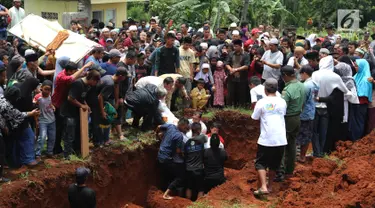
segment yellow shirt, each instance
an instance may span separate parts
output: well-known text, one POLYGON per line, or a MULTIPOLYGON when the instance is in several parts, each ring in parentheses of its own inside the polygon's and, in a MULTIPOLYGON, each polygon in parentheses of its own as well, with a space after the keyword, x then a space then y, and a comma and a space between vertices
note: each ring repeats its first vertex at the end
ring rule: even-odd
POLYGON ((180 73, 183 77, 188 78, 192 77, 191 76, 190 71, 190 65, 194 63, 195 63, 195 55, 193 51, 189 48, 188 50, 184 50, 182 45, 179 49, 180 67, 180 73))

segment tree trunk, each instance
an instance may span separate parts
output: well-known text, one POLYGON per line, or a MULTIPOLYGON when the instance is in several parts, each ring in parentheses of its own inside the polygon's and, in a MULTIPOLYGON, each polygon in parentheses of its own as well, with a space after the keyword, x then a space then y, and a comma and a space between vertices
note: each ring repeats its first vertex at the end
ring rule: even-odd
POLYGON ((240 22, 242 23, 243 22, 247 22, 248 20, 248 9, 250 0, 244 0, 244 4, 243 8, 240 22))

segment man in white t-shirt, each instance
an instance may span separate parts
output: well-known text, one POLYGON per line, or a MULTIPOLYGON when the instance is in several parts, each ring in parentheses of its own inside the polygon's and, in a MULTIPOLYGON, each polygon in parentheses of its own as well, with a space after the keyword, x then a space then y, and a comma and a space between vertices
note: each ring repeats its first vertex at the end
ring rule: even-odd
POLYGON ((258 101, 252 115, 252 119, 256 120, 260 120, 261 126, 261 133, 258 142, 258 147, 255 165, 258 174, 260 187, 258 187, 258 190, 254 191, 254 195, 260 195, 267 194, 271 191, 271 186, 276 174, 276 170, 280 167, 284 152, 284 149, 287 144, 285 123, 284 116, 286 113, 287 106, 285 101, 281 98, 276 96, 276 92, 278 87, 278 81, 273 78, 269 78, 264 82, 266 97, 258 101), (268 188, 266 179, 267 177, 267 167, 269 170, 269 175, 268 188))
MULTIPOLYGON (((254 76, 250 78, 249 83, 250 92, 251 102, 251 109, 254 109, 255 106, 258 101, 263 98, 266 97, 265 89, 264 85, 261 84, 261 81, 259 77, 255 76, 254 76)), ((281 97, 281 95, 277 90, 276 95, 277 97, 281 97)))
POLYGON ((269 43, 269 47, 270 49, 265 52, 261 59, 262 62, 264 66, 263 74, 262 75, 262 79, 265 80, 269 78, 273 78, 277 80, 279 80, 281 73, 280 74, 281 65, 282 67, 284 57, 282 52, 278 50, 278 46, 279 42, 276 38, 272 38, 269 43))
POLYGON ((287 65, 294 67, 294 69, 296 73, 297 80, 301 81, 300 73, 299 73, 302 66, 310 64, 306 58, 304 58, 305 50, 303 47, 299 46, 296 46, 294 52, 294 56, 290 57, 288 61, 287 65))
MULTIPOLYGON (((192 117, 192 119, 189 119, 190 126, 193 123, 200 123, 201 125, 201 134, 206 135, 207 133, 207 127, 201 119, 202 115, 203 114, 199 112, 195 112, 192 117)), ((188 138, 192 138, 192 132, 190 129, 186 134, 186 135, 188 138)))
POLYGON ((14 26, 22 20, 25 16, 25 11, 22 7, 21 9, 22 1, 20 0, 13 0, 13 4, 14 6, 9 9, 9 14, 11 18, 11 22, 10 27, 12 27, 14 26))

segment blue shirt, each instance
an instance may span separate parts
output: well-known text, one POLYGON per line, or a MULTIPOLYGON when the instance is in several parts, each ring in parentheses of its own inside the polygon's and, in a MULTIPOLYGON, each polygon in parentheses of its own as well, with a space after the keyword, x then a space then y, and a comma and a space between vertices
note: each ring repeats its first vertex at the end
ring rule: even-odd
POLYGON ((107 63, 102 63, 100 64, 101 68, 105 70, 107 72, 102 76, 109 75, 114 75, 116 73, 117 67, 116 65, 106 62, 107 63))
POLYGON ((316 84, 313 82, 311 78, 309 78, 304 82, 305 92, 306 98, 304 106, 303 111, 300 116, 300 118, 303 122, 304 121, 314 120, 315 114, 315 102, 314 97, 315 92, 318 92, 318 88, 316 84))
POLYGON ((176 149, 178 148, 182 149, 183 143, 183 136, 182 132, 179 131, 175 125, 169 124, 165 124, 160 127, 165 130, 164 136, 159 148, 158 157, 159 161, 164 162, 168 161, 172 162, 176 154, 176 149))
MULTIPOLYGON (((4 7, 4 6, 0 4, 0 11, 5 11, 6 7, 4 7)), ((1 28, 3 27, 0 27, 0 32, 6 31, 7 28, 5 27, 1 28)))
POLYGON ((96 59, 95 57, 91 55, 92 56, 89 56, 87 60, 86 59, 85 64, 90 63, 88 62, 92 62, 96 65, 100 65, 101 61, 96 59))

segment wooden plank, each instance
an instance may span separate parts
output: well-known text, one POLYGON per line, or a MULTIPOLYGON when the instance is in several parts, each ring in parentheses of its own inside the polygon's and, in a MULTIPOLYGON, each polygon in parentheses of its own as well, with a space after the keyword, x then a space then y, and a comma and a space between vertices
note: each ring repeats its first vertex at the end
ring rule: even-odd
POLYGON ((82 158, 86 158, 89 154, 89 136, 88 127, 88 111, 83 111, 80 107, 80 125, 81 143, 81 152, 82 158))

